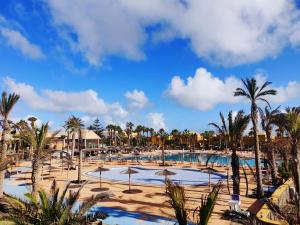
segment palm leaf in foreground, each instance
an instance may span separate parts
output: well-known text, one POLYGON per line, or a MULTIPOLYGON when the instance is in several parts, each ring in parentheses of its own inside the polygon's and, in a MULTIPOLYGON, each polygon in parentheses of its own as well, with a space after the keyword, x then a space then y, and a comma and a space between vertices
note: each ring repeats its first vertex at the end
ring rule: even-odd
POLYGON ((106 192, 93 196, 82 202, 82 203, 78 210, 74 212, 74 209, 78 203, 77 202, 78 198, 79 199, 81 188, 77 191, 69 194, 69 196, 66 196, 69 184, 63 189, 60 196, 59 195, 60 191, 55 180, 54 180, 50 190, 49 196, 44 190, 39 191, 39 195, 36 197, 29 193, 25 195, 26 200, 20 199, 10 196, 6 196, 6 211, 2 210, 1 203, 0 206, 0 210, 8 214, 1 219, 13 220, 17 225, 21 224, 46 225, 68 225, 72 224, 77 225, 82 224, 86 224, 90 221, 85 216, 89 209, 99 201, 107 198, 111 196, 106 192))

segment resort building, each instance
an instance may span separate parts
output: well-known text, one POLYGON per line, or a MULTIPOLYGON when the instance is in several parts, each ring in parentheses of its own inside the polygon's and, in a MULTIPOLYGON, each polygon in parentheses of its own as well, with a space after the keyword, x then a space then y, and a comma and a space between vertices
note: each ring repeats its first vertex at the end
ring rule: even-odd
MULTIPOLYGON (((101 145, 101 139, 94 131, 86 129, 82 129, 81 134, 82 144, 83 148, 99 148, 101 145)), ((67 149, 71 149, 72 147, 73 133, 69 133, 61 131, 55 137, 55 139, 51 145, 52 148, 59 150, 67 149)), ((79 137, 78 132, 74 133, 75 137, 75 149, 78 149, 79 137)))

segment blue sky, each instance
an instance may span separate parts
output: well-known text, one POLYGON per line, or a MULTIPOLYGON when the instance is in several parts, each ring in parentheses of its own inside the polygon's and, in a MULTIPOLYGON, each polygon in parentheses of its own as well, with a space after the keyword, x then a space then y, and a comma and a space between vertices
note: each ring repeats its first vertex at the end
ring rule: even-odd
POLYGON ((218 121, 218 112, 243 109, 247 112, 249 107, 242 99, 232 97, 233 90, 240 85, 240 78, 256 76, 259 81, 269 80, 273 82, 272 86, 278 90, 278 97, 269 99, 273 106, 292 106, 300 104, 300 49, 300 12, 295 1, 278 0, 246 1, 228 1, 225 5, 223 1, 186 0, 154 1, 123 0, 111 1, 80 0, 68 1, 55 0, 33 1, 0 1, 0 69, 1 89, 21 94, 21 99, 11 116, 15 120, 34 115, 44 122, 50 121, 54 128, 60 127, 65 119, 72 114, 82 117, 87 125, 96 117, 100 118, 103 124, 112 123, 123 125, 128 121, 153 127, 157 129, 162 127, 170 130, 174 128, 201 131, 210 128, 206 125, 212 121, 218 121))

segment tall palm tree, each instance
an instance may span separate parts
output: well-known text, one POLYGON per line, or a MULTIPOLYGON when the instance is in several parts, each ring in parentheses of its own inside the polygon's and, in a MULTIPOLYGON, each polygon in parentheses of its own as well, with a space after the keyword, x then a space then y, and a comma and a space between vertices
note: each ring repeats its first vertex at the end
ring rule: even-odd
POLYGON ((162 145, 162 164, 164 167, 165 163, 165 145, 164 147, 165 143, 165 139, 167 135, 166 131, 162 128, 160 129, 159 129, 158 133, 160 137, 162 145))
POLYGON ((28 125, 29 124, 23 126, 20 130, 20 137, 22 140, 33 148, 32 172, 31 176, 32 186, 32 193, 35 197, 37 195, 40 188, 40 184, 42 173, 42 168, 43 162, 46 158, 46 157, 50 155, 51 157, 51 150, 46 148, 46 147, 54 138, 58 133, 60 131, 53 132, 50 136, 48 132, 49 128, 48 123, 44 123, 46 124, 42 124, 40 128, 36 127, 32 127, 28 125))
POLYGON ((286 112, 279 115, 278 117, 278 121, 284 121, 285 126, 285 130, 287 131, 291 146, 291 152, 292 156, 291 158, 292 166, 292 170, 296 191, 296 202, 298 210, 298 223, 300 223, 300 201, 299 197, 300 191, 300 142, 299 144, 300 136, 300 107, 295 107, 291 108, 286 108, 286 112))
POLYGON ((278 106, 277 108, 272 110, 267 105, 263 111, 260 107, 259 109, 261 121, 261 125, 263 130, 265 131, 267 140, 267 148, 269 148, 267 151, 270 157, 270 162, 272 181, 273 185, 276 185, 277 181, 277 170, 276 165, 274 152, 272 148, 271 147, 271 143, 272 141, 271 136, 273 128, 273 126, 277 119, 277 116, 280 112, 278 106))
MULTIPOLYGON (((250 120, 250 116, 249 115, 245 115, 243 111, 241 109, 233 119, 232 111, 228 112, 227 124, 225 120, 226 119, 222 120, 222 125, 220 126, 215 123, 211 123, 209 124, 215 127, 220 131, 218 132, 227 132, 228 136, 229 145, 232 151, 231 165, 232 167, 233 177, 232 175, 233 183, 233 193, 239 195, 240 193, 240 162, 239 157, 237 154, 237 150, 238 146, 241 146, 242 139, 244 132, 246 129, 248 125, 250 120)), ((219 114, 224 118, 222 113, 219 114)))
POLYGON ((112 144, 113 135, 113 131, 114 125, 112 124, 108 124, 106 127, 106 128, 108 132, 109 138, 109 143, 111 147, 112 144))
POLYGON ((258 119, 258 108, 257 103, 260 101, 267 103, 269 105, 268 101, 267 101, 266 97, 270 95, 276 95, 277 91, 273 89, 269 89, 268 86, 272 83, 267 81, 262 84, 262 86, 258 86, 257 82, 255 78, 251 78, 253 79, 245 79, 247 80, 242 79, 243 84, 244 88, 237 88, 234 93, 234 96, 240 96, 245 97, 250 101, 251 107, 251 119, 253 127, 254 134, 255 152, 256 173, 257 183, 257 198, 261 198, 264 194, 262 186, 262 176, 260 164, 260 150, 258 134, 258 125, 257 127, 258 119))
POLYGON ((68 119, 65 123, 64 127, 72 133, 72 146, 71 157, 73 160, 75 149, 75 141, 76 133, 77 133, 79 137, 79 130, 83 127, 83 123, 81 119, 72 115, 72 116, 68 118, 68 119))
MULTIPOLYGON (((10 113, 15 105, 18 101, 20 97, 20 96, 14 93, 8 95, 6 92, 3 92, 1 97, 0 108, 0 116, 2 120, 2 129, 0 153, 0 163, 5 162, 6 160, 7 146, 8 148, 7 143, 9 138, 8 136, 10 131, 9 118, 10 113)), ((0 171, 0 197, 4 196, 3 195, 3 187, 4 175, 4 171, 0 171)))
POLYGON ((28 193, 25 194, 26 200, 19 199, 9 196, 6 199, 6 207, 1 208, 3 211, 8 212, 7 216, 4 215, 4 219, 15 222, 15 224, 50 225, 56 224, 65 225, 74 224, 72 225, 89 224, 95 218, 89 217, 85 215, 90 209, 94 205, 101 200, 109 198, 110 194, 106 192, 101 193, 95 196, 92 196, 84 200, 80 206, 75 212, 74 208, 78 205, 78 200, 80 196, 80 192, 83 186, 77 191, 67 195, 70 187, 70 183, 66 185, 64 189, 60 191, 55 180, 54 180, 50 189, 50 193, 40 190, 38 197, 28 193))
POLYGON ((186 129, 184 131, 183 129, 182 136, 183 138, 185 143, 187 146, 188 147, 190 143, 190 137, 191 133, 190 130, 186 129))
POLYGON ((177 129, 173 129, 170 134, 171 136, 172 134, 172 138, 173 140, 175 145, 181 144, 180 143, 180 136, 181 134, 179 130, 177 129))
POLYGON ((126 133, 128 137, 128 146, 132 145, 131 144, 131 138, 134 125, 132 122, 127 122, 126 125, 126 133))
POLYGON ((137 125, 135 131, 136 132, 137 132, 138 145, 142 144, 141 143, 141 134, 143 130, 143 126, 141 125, 137 125))

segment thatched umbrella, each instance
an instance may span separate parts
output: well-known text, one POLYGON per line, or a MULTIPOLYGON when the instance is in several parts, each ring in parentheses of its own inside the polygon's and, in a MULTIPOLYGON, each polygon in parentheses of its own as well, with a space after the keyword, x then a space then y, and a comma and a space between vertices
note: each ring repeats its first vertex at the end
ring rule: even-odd
POLYGON ((101 176, 102 178, 102 172, 105 172, 110 170, 107 168, 102 167, 104 166, 99 166, 97 170, 94 172, 99 172, 100 178, 100 191, 102 188, 102 181, 101 176))
MULTIPOLYGON (((176 173, 166 169, 162 170, 161 170, 155 173, 155 175, 161 176, 165 176, 165 183, 166 185, 167 178, 168 176, 172 176, 177 174, 176 173)), ((167 188, 166 191, 167 193, 167 188)))
POLYGON ((134 170, 129 167, 127 168, 129 169, 122 171, 121 170, 121 174, 128 174, 129 176, 129 190, 128 190, 130 193, 131 185, 130 181, 131 179, 131 174, 133 174, 140 173, 138 171, 134 170))

